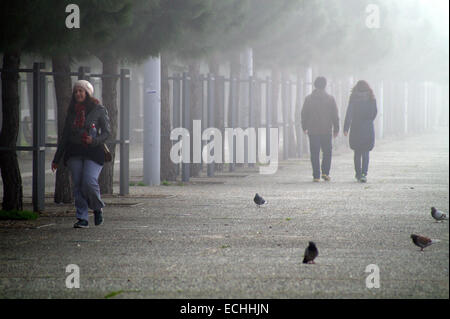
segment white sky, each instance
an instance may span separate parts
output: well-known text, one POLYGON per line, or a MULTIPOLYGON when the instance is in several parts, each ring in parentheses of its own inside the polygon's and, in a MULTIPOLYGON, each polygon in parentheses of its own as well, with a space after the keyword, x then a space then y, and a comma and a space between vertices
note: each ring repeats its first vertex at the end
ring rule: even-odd
POLYGON ((430 19, 440 33, 448 38, 449 34, 449 0, 420 0, 421 5, 422 5, 424 10, 431 19, 430 19))

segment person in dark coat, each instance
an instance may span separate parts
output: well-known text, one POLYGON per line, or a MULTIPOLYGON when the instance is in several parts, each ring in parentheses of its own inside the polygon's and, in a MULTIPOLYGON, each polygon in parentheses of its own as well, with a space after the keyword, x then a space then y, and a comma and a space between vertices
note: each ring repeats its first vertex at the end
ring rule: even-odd
POLYGON ((88 228, 88 209, 90 208, 94 211, 95 225, 97 226, 103 223, 103 213, 102 209, 105 205, 100 196, 100 188, 98 182, 98 178, 105 161, 105 156, 103 144, 111 134, 110 123, 108 113, 105 107, 101 105, 99 101, 93 97, 93 88, 92 84, 85 80, 79 80, 74 84, 72 97, 65 123, 62 136, 59 140, 56 153, 52 162, 52 170, 55 171, 62 160, 64 164, 68 166, 71 172, 74 189, 74 195, 77 221, 74 225, 75 228, 88 228))
POLYGON ((337 137, 339 130, 339 119, 337 106, 334 98, 325 91, 326 81, 325 77, 318 77, 314 82, 315 90, 305 98, 304 104, 301 113, 301 123, 303 131, 308 135, 310 144, 310 154, 313 171, 313 182, 319 182, 321 177, 326 181, 330 180, 330 172, 332 153, 332 137, 337 137), (321 149, 323 153, 322 158, 322 164, 320 164, 320 153, 321 149))
POLYGON ((366 182, 369 163, 369 152, 374 148, 375 140, 374 121, 377 114, 377 109, 376 100, 370 87, 366 81, 361 80, 360 79, 352 90, 349 101, 349 104, 346 113, 344 125, 344 135, 347 136, 350 129, 349 140, 350 146, 354 151, 355 178, 361 182, 366 182))

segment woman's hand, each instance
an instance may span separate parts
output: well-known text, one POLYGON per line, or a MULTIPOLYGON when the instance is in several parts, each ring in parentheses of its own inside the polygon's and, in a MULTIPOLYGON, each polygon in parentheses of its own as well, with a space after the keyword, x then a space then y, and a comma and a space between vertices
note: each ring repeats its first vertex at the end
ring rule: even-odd
POLYGON ((93 140, 93 138, 89 135, 84 135, 82 138, 82 142, 85 144, 92 144, 93 140))
POLYGON ((349 132, 345 131, 343 132, 344 136, 347 136, 349 134, 347 133, 349 132))
POLYGON ((52 162, 51 167, 52 171, 55 172, 57 170, 58 166, 56 163, 52 162))

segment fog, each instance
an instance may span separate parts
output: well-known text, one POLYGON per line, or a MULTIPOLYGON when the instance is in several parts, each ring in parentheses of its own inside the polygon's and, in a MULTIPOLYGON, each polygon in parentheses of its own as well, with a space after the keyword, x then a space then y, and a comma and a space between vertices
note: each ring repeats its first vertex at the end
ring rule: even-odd
MULTIPOLYGON (((104 46, 117 54, 118 69, 130 69, 130 138, 132 158, 142 159, 146 128, 147 92, 149 88, 144 70, 150 54, 161 58, 161 86, 159 94, 161 123, 167 123, 170 130, 183 125, 179 121, 183 115, 183 105, 175 105, 176 98, 180 98, 183 72, 191 76, 190 120, 202 120, 202 129, 208 128, 208 95, 206 75, 223 76, 224 83, 217 83, 213 106, 215 119, 212 124, 222 132, 227 127, 241 128, 280 127, 280 158, 304 156, 308 151, 306 138, 298 130, 297 112, 301 109, 305 96, 313 90, 312 83, 317 76, 325 76, 328 82, 326 90, 335 97, 342 123, 352 86, 360 79, 367 80, 375 94, 380 112, 376 120, 376 133, 378 138, 416 133, 442 126, 448 126, 449 94, 449 25, 448 0, 389 0, 370 1, 352 0, 320 1, 268 0, 226 1, 197 1, 206 5, 200 9, 189 7, 192 12, 190 16, 168 4, 179 24, 187 23, 172 36, 168 11, 155 16, 155 23, 146 24, 147 12, 138 6, 131 24, 117 31, 117 39, 104 46), (134 41, 132 30, 144 30, 145 36, 139 41, 134 41), (249 75, 255 80, 251 104, 249 100, 249 75), (286 92, 281 82, 290 80, 290 88, 286 92), (231 78, 237 78, 237 85, 232 94, 231 78), (284 148, 295 148, 286 155, 284 148), (267 79, 273 84, 268 88, 267 79)), ((20 127, 17 145, 32 145, 31 119, 32 97, 32 75, 21 73, 19 92, 20 98, 20 127)), ((46 143, 55 143, 57 138, 57 105, 53 77, 49 75, 46 79, 46 143)), ((81 66, 89 66, 92 74, 101 74, 105 69, 98 55, 84 53, 72 59, 71 70, 76 71, 81 66)), ((21 67, 31 68, 33 62, 46 62, 46 70, 52 72, 52 64, 48 54, 24 53, 21 58, 21 67)), ((105 97, 102 80, 97 77, 90 77, 95 89, 94 95, 101 100, 105 97)), ((230 149, 225 135, 223 153, 228 156, 230 149)), ((261 148, 264 153, 268 142, 264 135, 261 139, 261 148)), ((120 101, 120 80, 117 84, 117 101, 120 101)), ((340 135, 337 144, 346 145, 346 140, 340 135)), ((161 132, 163 139, 169 137, 170 131, 161 132)), ((120 132, 120 110, 116 123, 120 132)), ((152 2, 138 2, 144 7, 152 2)))

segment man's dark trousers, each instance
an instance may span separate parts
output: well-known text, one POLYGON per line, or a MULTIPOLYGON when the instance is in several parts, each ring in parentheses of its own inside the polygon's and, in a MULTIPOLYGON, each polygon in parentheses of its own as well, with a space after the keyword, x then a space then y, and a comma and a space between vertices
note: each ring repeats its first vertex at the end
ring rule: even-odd
POLYGON ((322 171, 322 174, 329 175, 331 165, 332 149, 332 134, 326 134, 324 135, 309 135, 310 149, 310 155, 313 171, 313 179, 319 179, 322 171), (320 166, 320 153, 321 149, 323 153, 322 159, 322 163, 320 166))

